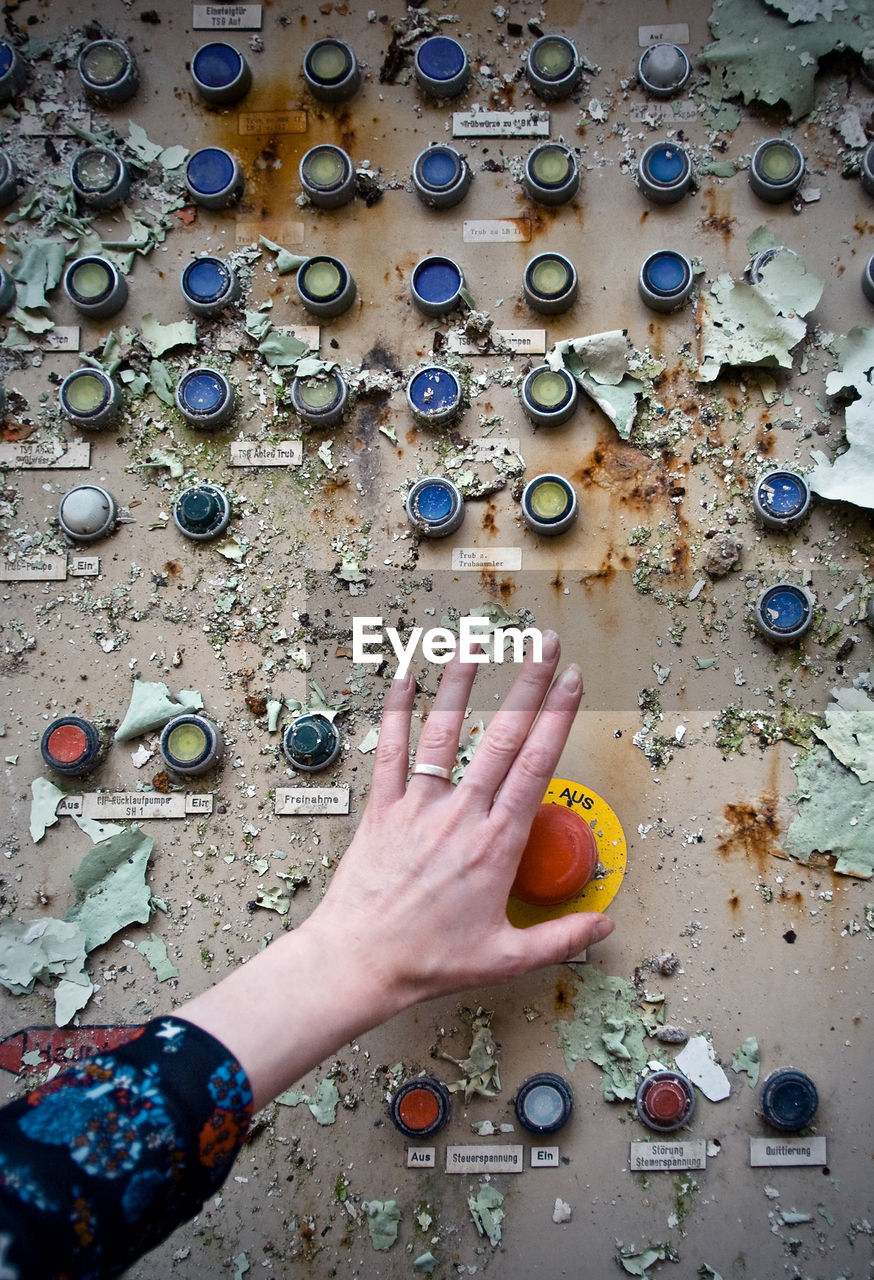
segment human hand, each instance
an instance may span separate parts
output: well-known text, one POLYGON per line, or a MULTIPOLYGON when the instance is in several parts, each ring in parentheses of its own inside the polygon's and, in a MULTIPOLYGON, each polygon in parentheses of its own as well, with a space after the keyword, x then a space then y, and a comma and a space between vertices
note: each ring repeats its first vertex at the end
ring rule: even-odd
MULTIPOLYGON (((490 723, 458 786, 441 777, 414 773, 408 780, 409 738, 415 687, 411 677, 394 681, 385 705, 368 807, 316 914, 320 926, 336 933, 337 945, 365 953, 367 966, 378 974, 387 999, 398 1009, 421 999, 508 980, 537 967, 567 961, 612 931, 612 921, 598 913, 574 913, 523 930, 507 920, 506 904, 530 827, 563 749, 583 691, 580 670, 572 665, 551 685, 560 654, 559 638, 549 631, 544 636, 542 663, 535 663, 529 654, 504 704, 490 723)), ((477 665, 454 659, 446 666, 432 710, 425 723, 416 749, 416 762, 452 769, 477 665)))
MULTIPOLYGON (((185 1007, 183 1015, 221 1040, 246 1069, 258 1108, 345 1043, 419 1000, 509 980, 534 968, 566 961, 612 932, 612 921, 597 913, 576 913, 520 930, 505 917, 508 896, 533 820, 566 741, 583 690, 579 669, 571 666, 551 685, 560 654, 557 635, 545 632, 541 664, 528 657, 501 709, 496 713, 460 783, 416 773, 408 779, 409 738, 415 686, 411 678, 394 681, 386 699, 369 804, 320 904, 302 925, 289 931, 185 1007)), ((416 761, 451 770, 477 665, 453 659, 447 666, 417 746, 416 761)))

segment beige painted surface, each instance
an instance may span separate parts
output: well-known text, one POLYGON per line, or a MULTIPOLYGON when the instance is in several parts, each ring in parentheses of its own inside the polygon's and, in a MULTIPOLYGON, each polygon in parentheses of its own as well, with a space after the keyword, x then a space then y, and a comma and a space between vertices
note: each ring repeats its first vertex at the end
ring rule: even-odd
MULTIPOLYGON (((204 443, 153 397, 131 404, 119 429, 93 437, 90 479, 105 483, 133 518, 100 544, 100 578, 4 586, 3 722, 4 792, 3 910, 25 918, 66 912, 87 839, 64 819, 35 847, 28 836, 30 781, 42 772, 37 740, 54 714, 123 716, 133 675, 198 689, 228 738, 224 768, 194 789, 215 791, 217 811, 207 820, 145 824, 156 843, 149 882, 168 909, 151 920, 181 975, 161 985, 137 949, 148 930, 133 925, 91 959, 98 990, 82 1021, 127 1023, 172 1008, 257 951, 282 920, 253 905, 259 890, 279 887, 273 871, 310 870, 285 922, 292 926, 312 909, 364 804, 372 760, 355 749, 378 716, 385 677, 354 674, 345 633, 356 614, 428 626, 491 598, 560 631, 566 656, 583 664, 587 696, 558 772, 596 790, 617 811, 629 841, 628 877, 611 910, 618 928, 590 959, 593 968, 665 993, 668 1021, 710 1036, 723 1063, 747 1036, 758 1036, 764 1072, 791 1063, 810 1071, 821 1091, 816 1130, 829 1138, 829 1169, 750 1170, 747 1138, 765 1133, 747 1077, 731 1074, 732 1097, 718 1106, 701 1099, 691 1135, 720 1144, 701 1174, 629 1174, 628 1141, 649 1137, 626 1105, 603 1102, 597 1068, 583 1062, 572 1075, 577 1114, 559 1138, 562 1167, 493 1179, 506 1198, 503 1240, 496 1250, 477 1237, 465 1200, 479 1180, 405 1169, 405 1144, 386 1119, 386 1071, 398 1063, 453 1079, 454 1067, 431 1057, 435 1045, 463 1057, 468 1045, 459 1005, 492 1009, 503 1083, 500 1098, 459 1105, 437 1145, 476 1140, 472 1120, 510 1121, 516 1087, 535 1070, 567 1073, 553 1024, 570 1016, 577 978, 565 968, 421 1008, 345 1048, 306 1084, 334 1070, 346 1102, 333 1127, 318 1127, 305 1108, 267 1108, 219 1199, 130 1272, 143 1278, 230 1276, 245 1253, 252 1276, 407 1277, 414 1257, 433 1246, 440 1277, 489 1272, 502 1279, 611 1276, 618 1244, 670 1243, 681 1261, 653 1268, 689 1280, 706 1264, 728 1280, 868 1275, 872 1239, 851 1225, 871 1214, 871 938, 863 923, 871 886, 778 858, 795 784, 790 743, 721 755, 712 720, 730 702, 765 711, 790 703, 821 715, 830 690, 871 667, 872 633, 854 619, 871 581, 869 520, 853 508, 822 503, 795 537, 768 536, 749 522, 749 482, 766 460, 808 463, 810 446, 835 448, 842 434, 837 410, 826 441, 814 434, 830 358, 815 341, 768 408, 752 375, 696 386, 682 352, 696 349, 695 309, 662 318, 643 308, 635 283, 642 258, 665 245, 701 258, 706 280, 745 269, 748 233, 766 221, 827 283, 813 321, 823 333, 872 322, 858 279, 872 245, 874 204, 840 173, 832 122, 845 97, 870 119, 874 97, 842 64, 819 90, 829 109, 793 129, 822 198, 801 210, 757 203, 744 177, 708 179, 678 206, 648 206, 621 161, 662 135, 641 119, 646 101, 634 82, 638 22, 689 22, 692 58, 709 39, 704 4, 548 3, 542 29, 567 32, 595 66, 575 100, 551 108, 551 135, 582 149, 582 190, 571 205, 553 212, 530 206, 510 173, 483 164, 528 152, 525 139, 459 143, 476 172, 467 201, 442 215, 424 210, 408 183, 414 156, 431 141, 447 139, 452 104, 428 104, 410 84, 380 84, 378 73, 400 5, 374 11, 267 2, 256 52, 247 33, 230 37, 251 61, 255 85, 238 110, 210 111, 194 98, 186 63, 200 42, 187 5, 129 5, 100 0, 87 10, 132 45, 143 73, 139 96, 111 116, 122 136, 129 117, 163 145, 224 144, 238 155, 248 182, 241 208, 180 223, 132 272, 130 304, 114 321, 81 324, 83 352, 96 350, 109 330, 151 311, 162 323, 186 318, 177 278, 193 253, 227 253, 263 234, 297 252, 336 252, 356 275, 360 301, 322 329, 321 352, 346 364, 397 372, 392 396, 362 398, 342 429, 305 437, 305 480, 285 471, 229 468, 231 438, 297 435, 295 420, 274 420, 275 392, 235 319, 201 327, 203 358, 224 361, 241 388, 242 409, 232 430, 204 443), (688 424, 673 445, 635 449, 587 402, 565 428, 534 432, 514 393, 526 362, 478 355, 470 366, 509 375, 474 394, 456 436, 474 440, 496 414, 495 436, 519 437, 528 475, 558 469, 576 484, 582 515, 570 535, 539 542, 521 527, 509 487, 470 507, 453 545, 523 548, 521 573, 452 573, 448 543, 412 543, 402 509, 405 482, 440 467, 441 442, 408 418, 401 375, 431 354, 436 326, 413 311, 406 286, 412 264, 431 251, 457 256, 475 301, 503 328, 544 327, 520 300, 523 264, 547 246, 571 255, 582 279, 577 306, 546 323, 549 341, 618 328, 667 362, 657 397, 688 424), (305 678, 290 661, 303 611, 312 676, 333 696, 353 687, 343 760, 323 781, 352 787, 350 818, 276 818, 271 790, 293 782, 256 700, 303 694, 305 678), (186 476, 226 483, 234 505, 233 532, 250 547, 240 568, 162 526, 177 483, 140 465, 151 449, 172 444, 186 457, 186 476), (747 609, 759 586, 787 567, 809 572, 828 619, 847 623, 839 639, 777 654, 753 634, 747 609), (297 206, 299 156, 316 141, 338 141, 391 185, 379 202, 326 213, 297 206), (350 38, 365 69, 362 93, 337 111, 312 101, 298 72, 305 46, 326 33, 350 38), (654 770, 632 739, 641 726, 638 691, 657 686, 653 665, 672 669, 660 693, 665 737, 687 730, 670 763, 654 770), (712 582, 701 569, 710 531, 723 530, 731 507, 744 548, 741 571, 712 582), (385 1254, 370 1247, 360 1201, 393 1198, 404 1210, 399 1243, 385 1254), (527 218, 531 242, 472 246, 461 239, 464 219, 527 218), (654 584, 683 598, 704 577, 699 598, 672 608, 632 582, 640 550, 671 573, 654 584), (306 111, 306 133, 246 133, 252 113, 306 111), (368 590, 354 597, 331 574, 344 548, 366 559, 368 590), (681 968, 665 979, 645 968, 652 957, 675 951, 681 968), (803 1226, 778 1225, 777 1208, 811 1214, 803 1226), (571 1223, 552 1224, 556 1196, 573 1207, 571 1223), (628 539, 640 525, 654 528, 645 549, 628 539), (315 454, 326 438, 333 443, 330 473, 315 454), (835 651, 849 635, 858 641, 843 661, 835 651)), ((533 36, 508 38, 485 0, 476 0, 447 31, 464 39, 480 78, 457 105, 540 106, 520 79, 490 100, 487 73, 512 74, 533 36)), ((8 529, 49 532, 60 495, 86 472, 7 471, 8 529)), ((40 403, 77 361, 69 351, 21 361, 5 378, 21 396, 9 418, 48 429, 40 403)), ((698 117, 681 123, 697 157, 717 141, 733 159, 786 126, 781 112, 746 112, 737 132, 713 137, 698 117)), ((275 325, 308 324, 288 277, 269 272, 255 265, 247 306, 270 302, 275 325)), ((75 6, 25 0, 13 20, 49 38, 73 26, 75 6)), ((151 778, 119 743, 86 788, 130 789, 151 778)), ((29 998, 2 997, 2 1032, 52 1021, 43 989, 29 998)), ((486 672, 477 689, 470 721, 489 716, 509 682, 507 670, 486 672)), ((29 143, 31 174, 45 174, 52 161, 29 143)), ((49 313, 61 325, 76 318, 57 295, 49 313)), ((537 8, 511 4, 510 20, 537 20, 537 8)), ((429 696, 437 673, 418 668, 429 696)), ((126 233, 107 216, 104 235, 126 233)), ((76 96, 72 72, 56 72, 76 96)), ((168 356, 176 369, 194 352, 168 356)), ((63 164, 74 143, 58 140, 63 164)))

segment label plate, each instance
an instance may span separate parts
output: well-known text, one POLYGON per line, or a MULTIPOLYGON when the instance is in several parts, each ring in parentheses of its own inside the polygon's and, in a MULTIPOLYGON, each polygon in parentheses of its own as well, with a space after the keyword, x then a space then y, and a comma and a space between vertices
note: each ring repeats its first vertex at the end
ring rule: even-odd
POLYGON ((560 1166, 560 1152, 558 1147, 532 1147, 530 1153, 530 1168, 555 1168, 560 1166))
POLYGON ((91 446, 89 442, 79 441, 64 443, 55 440, 30 442, 29 440, 16 442, 0 442, 0 466, 6 466, 17 469, 89 469, 91 446))
POLYGON ((478 462, 492 461, 510 454, 518 453, 521 446, 520 438, 485 437, 474 440, 469 455, 473 461, 478 462))
POLYGON ((37 338, 37 344, 44 349, 51 351, 69 351, 78 352, 80 347, 80 328, 76 326, 56 326, 37 338))
POLYGON ((427 1147, 415 1148, 411 1147, 407 1149, 407 1168, 436 1168, 436 1147, 427 1147))
POLYGON ((822 1166, 827 1164, 827 1141, 825 1135, 806 1138, 750 1138, 750 1166, 755 1167, 822 1166))
POLYGON ((303 458, 303 446, 301 440, 284 440, 275 445, 264 445, 254 441, 237 440, 230 443, 230 465, 237 467, 262 467, 299 466, 303 458))
POLYGON ((241 136, 250 136, 264 134, 301 134, 307 132, 307 112, 303 110, 289 110, 285 111, 269 111, 241 113, 238 118, 238 131, 241 136))
POLYGON ((276 788, 274 814, 281 816, 347 814, 350 812, 350 790, 348 786, 328 787, 318 787, 299 786, 287 788, 276 788))
POLYGON ((537 137, 548 138, 550 133, 550 120, 548 112, 531 110, 503 112, 498 111, 466 112, 454 112, 452 118, 452 129, 453 137, 537 137))
POLYGON ((256 220, 241 218, 234 223, 235 244, 239 248, 253 243, 257 245, 262 234, 268 239, 285 247, 303 245, 305 236, 305 227, 303 222, 287 221, 266 224, 256 220))
POLYGON ((446 1150, 446 1174, 464 1174, 492 1172, 522 1173, 524 1168, 524 1149, 522 1145, 449 1145, 446 1150))
POLYGON ((452 551, 451 566, 452 570, 500 570, 517 571, 522 569, 522 548, 503 548, 454 547, 452 551))
POLYGON ((638 31, 639 48, 645 48, 652 44, 661 43, 670 43, 680 45, 688 44, 690 40, 690 32, 688 23, 666 23, 657 25, 639 26, 638 31))
POLYGON ((489 219, 465 220, 463 224, 463 243, 517 243, 531 241, 531 222, 526 218, 498 218, 489 219))
POLYGON ((124 819, 147 820, 163 818, 184 818, 189 815, 211 813, 213 808, 213 795, 189 795, 179 792, 166 794, 155 792, 106 792, 82 793, 80 815, 92 819, 124 819))
POLYGON ((99 556, 76 555, 71 557, 68 564, 68 571, 71 576, 80 577, 92 577, 99 576, 100 570, 100 560, 99 556))
POLYGON ((702 1139, 673 1141, 668 1139, 654 1142, 636 1141, 630 1143, 629 1165, 630 1171, 706 1169, 706 1141, 702 1139))
POLYGON ((24 562, 18 561, 11 562, 6 560, 0 562, 0 581, 16 582, 39 581, 64 581, 67 575, 67 557, 62 554, 24 562))
POLYGON ((530 330, 515 329, 511 330, 494 329, 493 333, 495 341, 484 350, 473 341, 466 339, 459 333, 453 332, 448 335, 447 345, 449 350, 455 354, 467 356, 484 355, 492 355, 500 340, 515 353, 530 354, 545 354, 547 349, 546 330, 542 329, 530 330))
POLYGON ((258 4, 196 4, 193 6, 192 27, 196 30, 260 30, 262 26, 262 6, 258 4))

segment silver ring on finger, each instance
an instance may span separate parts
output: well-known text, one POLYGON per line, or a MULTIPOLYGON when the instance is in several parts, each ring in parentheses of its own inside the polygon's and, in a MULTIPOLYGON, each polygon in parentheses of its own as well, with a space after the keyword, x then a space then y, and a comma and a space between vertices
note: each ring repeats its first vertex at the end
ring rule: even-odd
POLYGON ((416 762, 411 769, 411 776, 416 774, 437 777, 451 782, 452 773, 452 769, 440 765, 422 762, 416 762))

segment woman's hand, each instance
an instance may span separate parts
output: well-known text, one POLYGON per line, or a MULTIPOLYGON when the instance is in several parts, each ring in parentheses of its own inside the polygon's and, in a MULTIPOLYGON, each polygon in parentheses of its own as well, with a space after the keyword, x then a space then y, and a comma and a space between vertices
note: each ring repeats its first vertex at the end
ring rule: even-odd
MULTIPOLYGON (((512 927, 506 916, 507 899, 532 822, 558 762, 581 698, 582 682, 578 668, 571 666, 550 686, 559 658, 558 637, 547 631, 539 665, 529 655, 508 697, 489 725, 458 786, 441 777, 415 773, 408 779, 410 721, 415 692, 412 678, 394 682, 385 704, 369 803, 357 831, 316 914, 321 925, 335 932, 337 946, 354 942, 370 953, 369 962, 399 1007, 434 996, 509 980, 531 969, 568 960, 611 932, 612 922, 602 915, 577 912, 525 930, 512 927)), ((447 666, 416 749, 416 764, 435 765, 448 773, 454 764, 477 665, 453 659, 447 666)))
MULTIPOLYGON (((183 1010, 184 1016, 219 1038, 248 1071, 258 1107, 349 1040, 416 1001, 511 979, 537 967, 566 961, 612 932, 612 921, 600 914, 574 913, 524 930, 513 927, 506 917, 507 898, 535 815, 564 747, 583 690, 579 669, 571 666, 552 684, 560 653, 557 635, 544 633, 542 663, 528 656, 502 708, 495 714, 458 786, 438 775, 409 772, 409 735, 415 687, 411 677, 394 682, 386 699, 369 803, 320 905, 300 927, 285 934, 183 1010)), ((416 764, 452 770, 477 665, 454 658, 447 666, 416 749, 416 764)))

